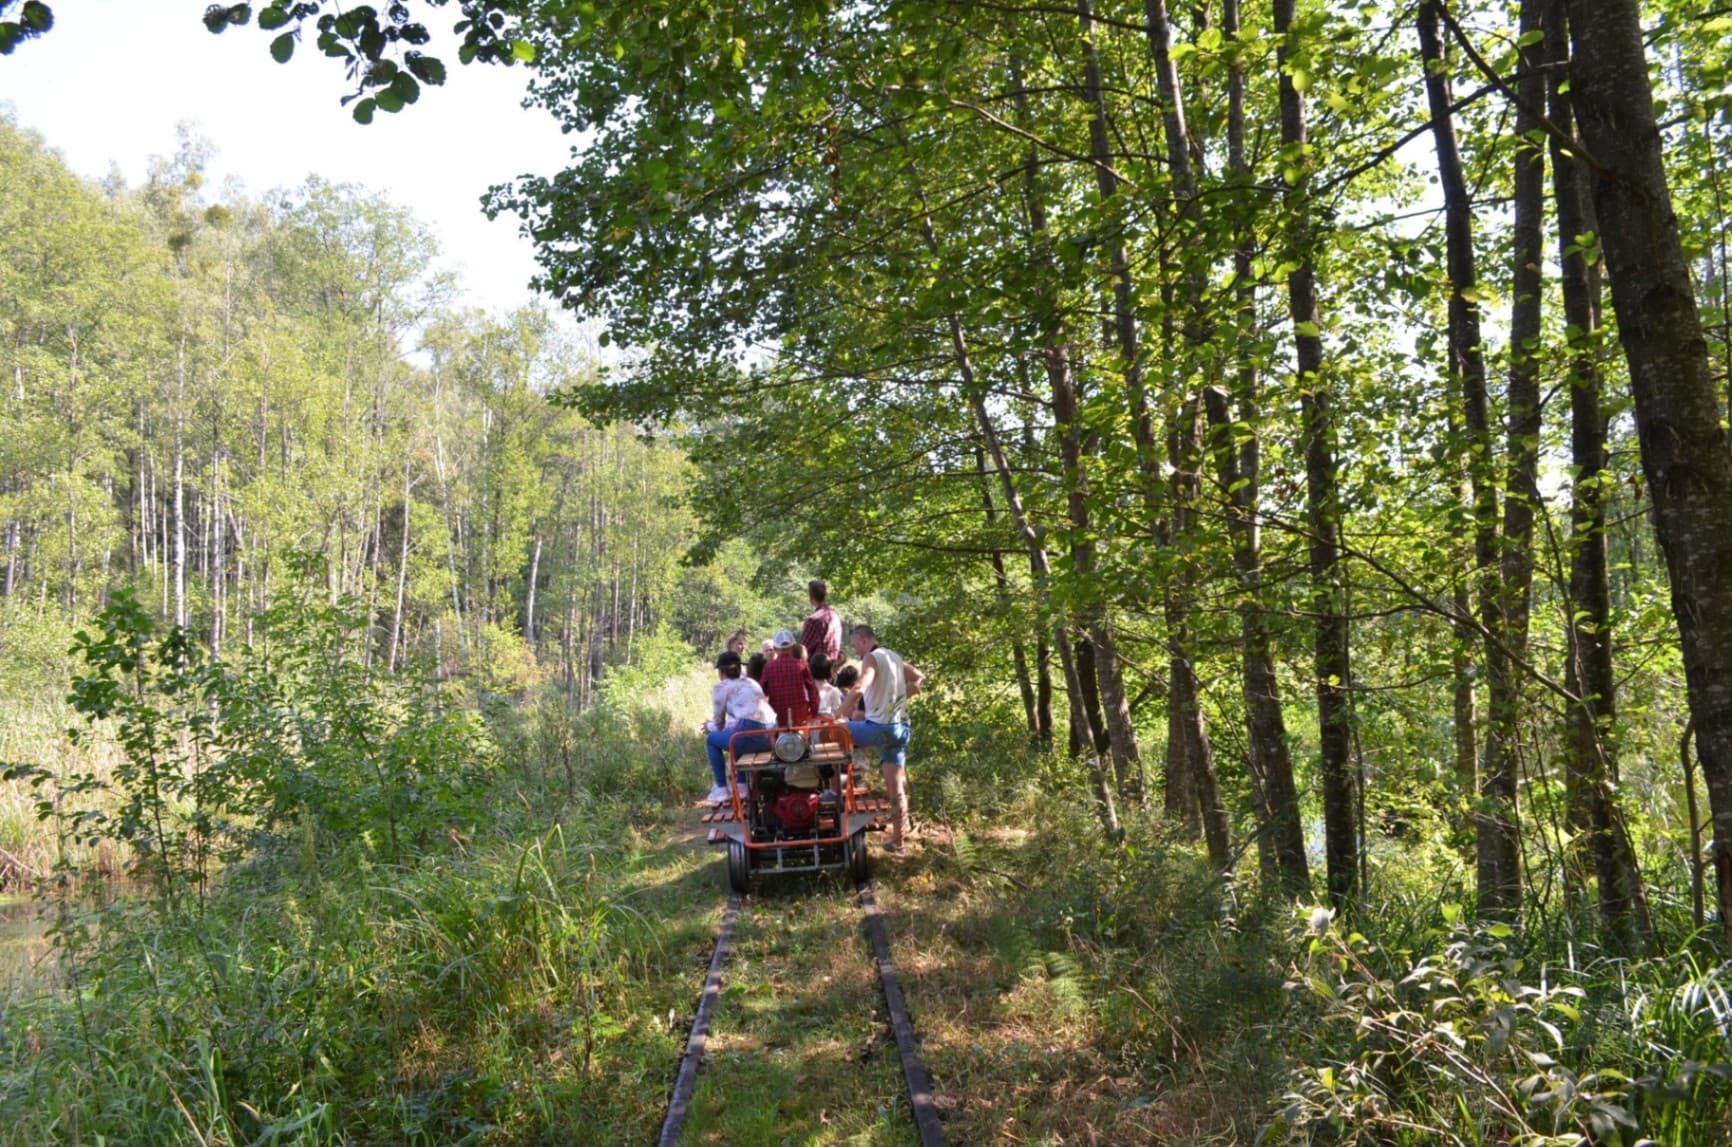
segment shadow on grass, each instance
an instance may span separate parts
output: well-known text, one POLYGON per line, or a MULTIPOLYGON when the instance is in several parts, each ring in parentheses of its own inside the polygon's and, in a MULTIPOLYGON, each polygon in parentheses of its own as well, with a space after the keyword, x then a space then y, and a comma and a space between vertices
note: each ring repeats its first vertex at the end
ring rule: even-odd
POLYGON ((1253 1046, 1246 1011, 1279 1009, 1280 981, 1265 974, 1253 951, 1215 950, 1192 933, 1168 943, 1104 945, 1098 937, 1065 927, 1080 896, 1077 877, 1029 851, 1028 843, 962 858, 943 841, 930 838, 915 854, 883 868, 880 885, 895 957, 951 1134, 958 1142, 1137 1143, 1225 1143, 1249 1139, 1280 1080, 1253 1046))

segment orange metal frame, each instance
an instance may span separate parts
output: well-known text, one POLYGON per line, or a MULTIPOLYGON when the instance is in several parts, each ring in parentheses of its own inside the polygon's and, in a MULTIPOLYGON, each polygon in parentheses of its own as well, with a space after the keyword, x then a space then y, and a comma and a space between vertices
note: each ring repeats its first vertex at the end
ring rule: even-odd
POLYGON ((854 760, 851 736, 844 723, 828 718, 816 722, 794 726, 780 726, 767 729, 737 732, 730 738, 728 758, 729 789, 737 823, 746 828, 752 823, 745 817, 745 809, 739 794, 738 783, 736 742, 741 738, 766 737, 773 743, 776 736, 786 732, 822 732, 828 735, 828 743, 839 744, 844 755, 843 761, 838 765, 839 775, 846 779, 842 789, 843 805, 839 822, 843 830, 840 835, 795 841, 752 842, 748 836, 743 842, 746 848, 752 850, 780 850, 791 846, 804 847, 839 845, 847 839, 849 819, 856 811, 854 793, 854 760))

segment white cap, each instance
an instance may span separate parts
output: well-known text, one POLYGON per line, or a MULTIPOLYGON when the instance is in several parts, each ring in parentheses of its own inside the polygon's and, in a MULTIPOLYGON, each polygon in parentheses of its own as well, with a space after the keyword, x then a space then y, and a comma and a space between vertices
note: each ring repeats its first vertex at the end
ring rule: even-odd
POLYGON ((787 629, 777 630, 771 640, 773 647, 778 650, 791 648, 796 642, 794 635, 787 629))

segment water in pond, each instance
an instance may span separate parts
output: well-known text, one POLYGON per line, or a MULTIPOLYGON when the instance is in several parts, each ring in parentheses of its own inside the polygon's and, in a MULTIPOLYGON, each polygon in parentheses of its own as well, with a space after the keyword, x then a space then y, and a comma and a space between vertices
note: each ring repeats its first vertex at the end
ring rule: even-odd
POLYGON ((8 1001, 44 988, 51 971, 50 944, 46 934, 48 922, 36 903, 28 896, 0 894, 0 1009, 8 1001))

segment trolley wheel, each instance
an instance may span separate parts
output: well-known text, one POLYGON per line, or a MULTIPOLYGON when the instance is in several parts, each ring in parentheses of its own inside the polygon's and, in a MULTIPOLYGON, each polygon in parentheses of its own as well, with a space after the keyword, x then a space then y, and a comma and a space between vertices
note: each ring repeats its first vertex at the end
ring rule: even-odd
POLYGON ((728 846, 727 869, 729 886, 736 894, 745 895, 750 893, 751 877, 748 851, 744 843, 738 840, 730 840, 728 846))
POLYGON ((870 878, 870 862, 866 840, 866 833, 863 828, 853 833, 845 843, 847 869, 849 876, 857 885, 866 883, 870 878))

